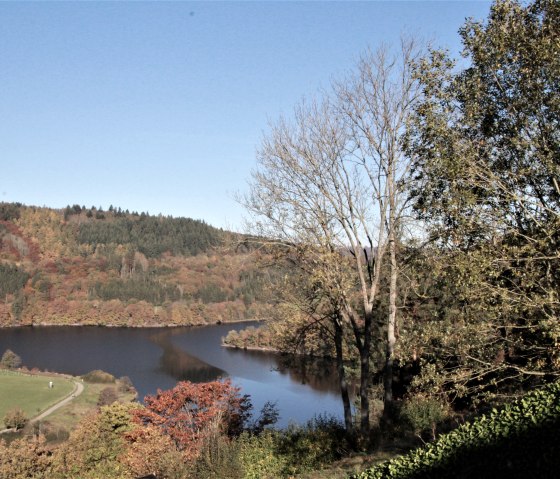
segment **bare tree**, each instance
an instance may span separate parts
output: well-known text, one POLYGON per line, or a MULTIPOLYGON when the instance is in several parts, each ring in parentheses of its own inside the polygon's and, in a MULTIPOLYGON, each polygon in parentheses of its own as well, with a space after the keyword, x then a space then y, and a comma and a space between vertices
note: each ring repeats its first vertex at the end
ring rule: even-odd
MULTIPOLYGON (((369 396, 374 326, 381 320, 386 326, 385 403, 392 402, 392 373, 397 305, 398 269, 397 246, 406 207, 403 194, 409 169, 399 141, 416 95, 416 85, 411 73, 411 64, 420 51, 412 40, 403 40, 396 55, 384 47, 363 56, 356 71, 343 81, 334 84, 332 93, 317 101, 303 102, 295 109, 292 121, 282 118, 272 126, 258 153, 258 169, 252 173, 251 190, 243 202, 253 215, 253 224, 259 236, 273 240, 309 274, 310 284, 326 298, 332 314, 324 315, 333 323, 336 338, 340 338, 343 325, 350 327, 353 333, 353 345, 358 351, 360 367, 360 432, 366 438, 370 431, 369 396), (382 284, 389 277, 389 311, 385 313, 380 300, 382 284)), ((337 358, 343 362, 342 354, 337 348, 337 358)))
MULTIPOLYGON (((412 67, 420 57, 422 50, 412 38, 401 38, 399 55, 392 54, 386 46, 364 55, 358 65, 358 72, 345 81, 337 83, 336 88, 338 111, 349 133, 349 152, 354 161, 361 166, 372 190, 371 207, 376 210, 379 223, 383 227, 376 246, 382 253, 377 263, 380 268, 385 249, 389 249, 389 307, 386 324, 386 352, 384 376, 384 400, 387 412, 392 401, 392 386, 394 355, 396 341, 395 326, 396 328, 399 267, 397 256, 397 249, 407 215, 407 192, 411 162, 403 151, 401 140, 414 105, 418 98, 418 83, 414 78, 412 67)), ((372 294, 369 301, 374 301, 376 297, 372 294)))

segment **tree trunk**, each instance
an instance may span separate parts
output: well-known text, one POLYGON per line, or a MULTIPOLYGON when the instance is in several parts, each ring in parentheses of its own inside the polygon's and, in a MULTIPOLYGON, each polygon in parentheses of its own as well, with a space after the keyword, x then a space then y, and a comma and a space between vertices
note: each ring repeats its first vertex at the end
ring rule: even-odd
POLYGON ((335 329, 335 338, 336 360, 339 383, 343 405, 344 413, 345 428, 347 433, 350 437, 353 437, 354 431, 352 416, 351 405, 348 388, 348 384, 344 370, 343 351, 343 331, 342 326, 339 320, 335 319, 334 323, 335 329))
POLYGON ((370 379, 370 360, 371 338, 371 332, 372 314, 371 313, 366 313, 364 331, 364 337, 361 349, 359 350, 360 356, 360 430, 363 440, 367 441, 369 439, 370 431, 369 391, 370 379))
POLYGON ((394 351, 396 339, 395 335, 396 315, 397 308, 396 304, 397 298, 397 279, 398 273, 397 268, 396 247, 394 225, 389 228, 389 235, 390 271, 389 311, 387 326, 386 358, 384 376, 384 415, 387 419, 391 413, 393 401, 393 396, 392 392, 393 384, 393 373, 394 351))

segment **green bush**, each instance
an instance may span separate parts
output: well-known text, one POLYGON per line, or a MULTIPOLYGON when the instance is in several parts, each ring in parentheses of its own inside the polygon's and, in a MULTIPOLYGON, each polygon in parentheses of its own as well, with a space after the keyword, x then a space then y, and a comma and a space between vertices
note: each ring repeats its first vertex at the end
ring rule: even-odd
POLYGON ((555 382, 541 389, 528 393, 522 398, 507 405, 499 410, 494 409, 489 413, 461 426, 452 432, 441 436, 433 443, 370 469, 352 477, 356 479, 410 479, 465 478, 474 477, 478 479, 502 477, 514 478, 543 477, 556 477, 560 466, 560 455, 557 448, 560 443, 560 382, 555 382))
POLYGON ((82 376, 82 378, 85 382, 94 383, 103 383, 101 384, 110 383, 116 383, 116 378, 112 375, 108 373, 101 370, 94 370, 82 376))
POLYGON ((279 453, 285 456, 289 466, 286 472, 294 474, 307 470, 319 468, 340 458, 348 449, 345 444, 345 429, 338 419, 329 416, 319 415, 307 422, 305 426, 289 426, 280 437, 278 448, 279 453))
POLYGON ((244 477, 243 467, 240 461, 239 450, 237 442, 222 434, 217 427, 216 430, 207 435, 203 440, 201 451, 194 464, 192 475, 193 479, 213 479, 217 478, 230 479, 238 479, 244 477))
POLYGON ((436 399, 419 395, 415 395, 405 400, 400 409, 400 417, 403 423, 410 428, 413 433, 421 438, 423 434, 430 433, 431 439, 435 439, 437 425, 445 420, 449 415, 449 409, 447 405, 436 399))
POLYGON ((288 462, 287 457, 279 454, 277 450, 280 433, 272 430, 266 430, 257 436, 244 433, 237 439, 239 459, 242 465, 244 473, 244 479, 273 479, 285 476, 284 472, 288 467, 288 462))
POLYGON ((210 435, 205 439, 201 453, 194 466, 194 475, 197 479, 214 478, 272 479, 292 477, 309 470, 318 469, 340 457, 344 449, 344 429, 338 420, 324 416, 318 416, 303 426, 291 426, 284 430, 254 428, 241 434, 238 438, 231 440, 219 435, 210 435))

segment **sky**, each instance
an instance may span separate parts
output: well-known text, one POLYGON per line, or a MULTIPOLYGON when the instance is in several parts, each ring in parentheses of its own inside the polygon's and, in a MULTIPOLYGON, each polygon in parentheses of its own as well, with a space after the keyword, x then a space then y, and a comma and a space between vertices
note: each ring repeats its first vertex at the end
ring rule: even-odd
POLYGON ((457 32, 467 17, 484 20, 489 12, 490 1, 448 1, 288 2, 0 2, 0 201, 59 208, 74 204, 107 208, 111 205, 133 211, 201 219, 214 226, 241 231, 245 211, 233 198, 247 190, 251 172, 256 166, 256 153, 271 124, 282 115, 289 117, 297 103, 352 71, 360 55, 368 48, 394 44, 402 33, 418 36, 458 56, 462 46, 457 32))

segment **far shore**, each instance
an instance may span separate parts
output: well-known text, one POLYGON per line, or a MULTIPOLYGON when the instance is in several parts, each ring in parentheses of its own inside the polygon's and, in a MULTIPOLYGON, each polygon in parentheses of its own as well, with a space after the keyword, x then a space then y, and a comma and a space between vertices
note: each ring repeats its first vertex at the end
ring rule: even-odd
POLYGON ((222 343, 220 344, 224 347, 233 349, 237 349, 246 351, 250 351, 269 352, 279 354, 285 354, 285 353, 277 349, 269 347, 251 346, 239 346, 228 344, 222 343))
POLYGON ((54 323, 39 323, 15 325, 0 325, 0 330, 5 329, 33 328, 36 327, 88 327, 115 328, 144 329, 169 328, 192 327, 198 327, 234 324, 249 322, 259 323, 264 321, 267 319, 262 318, 260 319, 242 319, 230 321, 219 321, 212 323, 203 323, 205 322, 186 324, 157 324, 135 325, 105 324, 93 324, 71 323, 60 324, 54 323))

